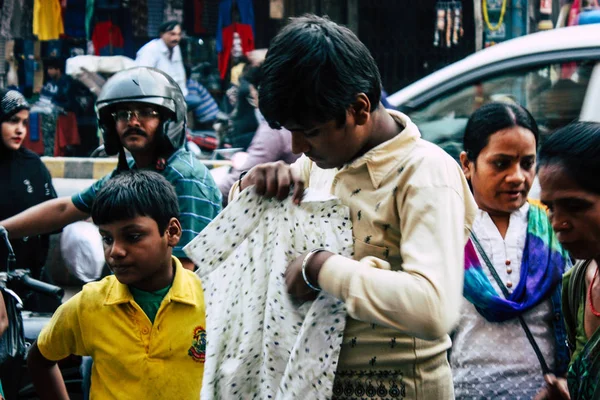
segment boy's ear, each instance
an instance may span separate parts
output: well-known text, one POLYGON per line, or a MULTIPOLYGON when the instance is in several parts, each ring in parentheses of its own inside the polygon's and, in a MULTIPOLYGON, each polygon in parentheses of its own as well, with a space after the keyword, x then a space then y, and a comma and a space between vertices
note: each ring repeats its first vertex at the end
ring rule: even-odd
POLYGON ((368 120, 369 120, 370 116, 371 107, 373 107, 367 95, 363 93, 359 93, 351 107, 351 111, 353 115, 356 125, 365 125, 368 120))
POLYGON ((169 247, 173 247, 177 245, 180 239, 182 234, 182 230, 181 225, 177 218, 172 217, 169 222, 166 231, 169 247))

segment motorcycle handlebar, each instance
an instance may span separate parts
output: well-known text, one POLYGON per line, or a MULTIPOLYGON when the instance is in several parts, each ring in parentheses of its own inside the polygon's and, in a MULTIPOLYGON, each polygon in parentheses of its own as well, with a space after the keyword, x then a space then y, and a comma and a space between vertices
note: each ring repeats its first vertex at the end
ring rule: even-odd
POLYGON ((60 287, 40 281, 31 277, 27 275, 23 275, 20 279, 23 284, 33 290, 39 293, 52 296, 56 296, 58 298, 62 298, 64 295, 64 290, 60 287))

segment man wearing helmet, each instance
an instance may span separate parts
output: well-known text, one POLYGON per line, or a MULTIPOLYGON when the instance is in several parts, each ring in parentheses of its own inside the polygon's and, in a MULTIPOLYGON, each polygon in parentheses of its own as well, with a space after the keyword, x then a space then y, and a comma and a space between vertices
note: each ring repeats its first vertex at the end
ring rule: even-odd
POLYGON ((174 248, 173 255, 177 256, 185 267, 193 270, 193 265, 181 249, 198 234, 217 214, 221 207, 221 195, 206 167, 184 148, 186 123, 186 107, 183 94, 175 81, 166 74, 153 68, 139 67, 118 72, 106 82, 97 100, 98 120, 103 134, 106 152, 110 155, 119 154, 118 167, 110 174, 100 179, 89 188, 74 196, 55 199, 30 208, 15 216, 0 222, 8 231, 11 239, 57 231, 76 221, 88 218, 96 194, 107 181, 121 171, 134 168, 155 170, 173 184, 177 193, 181 214, 182 236, 178 246, 174 248), (127 159, 125 149, 131 154, 132 158, 127 159))

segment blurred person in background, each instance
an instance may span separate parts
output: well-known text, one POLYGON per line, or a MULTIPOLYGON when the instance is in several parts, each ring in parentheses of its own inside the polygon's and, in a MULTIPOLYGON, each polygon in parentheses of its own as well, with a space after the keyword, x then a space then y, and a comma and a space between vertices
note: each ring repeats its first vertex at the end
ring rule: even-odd
POLYGON ((193 118, 190 124, 190 128, 197 130, 213 130, 213 125, 216 121, 217 115, 219 111, 218 105, 212 96, 205 87, 192 77, 192 70, 187 64, 185 67, 187 79, 188 97, 194 103, 199 105, 194 109, 188 107, 188 112, 190 112, 193 118))
POLYGON ((256 62, 255 69, 252 74, 248 74, 246 78, 251 99, 255 107, 255 114, 259 124, 251 143, 246 152, 238 152, 232 158, 233 165, 227 174, 213 175, 223 197, 223 206, 227 205, 229 192, 234 182, 239 179, 240 174, 244 171, 248 170, 257 165, 269 162, 273 162, 281 160, 288 164, 292 163, 298 159, 300 155, 292 153, 291 132, 285 129, 272 129, 259 111, 258 106, 258 93, 257 89, 260 84, 262 73, 260 69, 260 62, 256 62))
POLYGON ((195 109, 199 104, 194 97, 188 97, 188 91, 186 83, 186 75, 180 46, 179 46, 182 36, 181 24, 175 20, 169 20, 160 25, 159 30, 159 38, 152 40, 139 49, 136 56, 136 62, 138 66, 144 66, 158 69, 169 75, 179 86, 186 100, 187 105, 189 109, 195 109))
MULTIPOLYGON (((2 90, 0 92, 0 123, 2 138, 0 145, 0 208, 0 220, 5 220, 31 207, 57 197, 50 174, 38 155, 22 146, 24 140, 28 132, 29 105, 21 93, 15 90, 2 90)), ((16 268, 29 269, 33 278, 38 279, 42 278, 42 270, 46 262, 49 246, 49 234, 31 234, 26 237, 11 240, 16 257, 16 268)), ((0 265, 2 270, 6 270, 7 250, 3 244, 0 248, 0 265)))

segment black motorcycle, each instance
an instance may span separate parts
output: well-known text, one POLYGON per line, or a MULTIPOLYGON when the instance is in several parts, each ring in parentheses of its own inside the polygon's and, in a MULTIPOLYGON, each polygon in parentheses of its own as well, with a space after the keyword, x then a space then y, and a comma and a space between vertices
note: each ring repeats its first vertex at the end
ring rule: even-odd
MULTIPOLYGON (((8 250, 7 270, 0 273, 0 291, 3 296, 9 320, 9 328, 0 339, 0 352, 5 353, 0 356, 0 377, 3 387, 6 400, 34 399, 38 398, 27 370, 26 360, 28 349, 38 337, 41 331, 50 321, 53 313, 43 312, 33 309, 24 309, 24 304, 43 304, 46 310, 50 304, 52 309, 56 309, 60 305, 65 291, 57 286, 31 278, 29 270, 11 268, 16 259, 5 229, 0 226, 0 242, 4 242, 8 250)), ((80 372, 81 357, 71 356, 58 363, 71 400, 82 399, 82 380, 80 372)))

